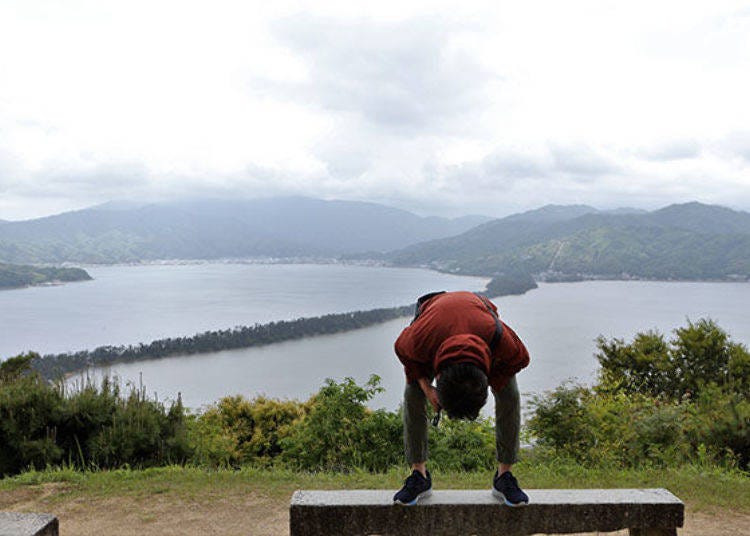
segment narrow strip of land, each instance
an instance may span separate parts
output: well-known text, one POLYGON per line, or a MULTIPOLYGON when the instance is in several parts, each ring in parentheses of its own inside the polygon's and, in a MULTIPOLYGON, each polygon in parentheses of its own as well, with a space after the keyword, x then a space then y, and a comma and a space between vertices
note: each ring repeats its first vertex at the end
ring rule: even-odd
POLYGON ((50 354, 35 358, 32 366, 46 378, 51 380, 91 367, 107 366, 112 364, 214 352, 225 350, 263 346, 280 342, 322 335, 334 334, 363 328, 413 314, 413 306, 404 306, 342 313, 230 328, 224 330, 208 331, 191 336, 161 339, 144 344, 132 345, 104 346, 91 350, 83 350, 72 353, 50 354))
MULTIPOLYGON (((48 354, 34 359, 32 365, 45 379, 52 380, 92 367, 108 366, 113 364, 215 352, 226 350, 264 346, 276 343, 310 337, 340 333, 360 329, 410 315, 414 313, 414 304, 394 307, 332 314, 320 316, 278 321, 204 332, 190 336, 168 338, 133 345, 102 346, 95 349, 57 354, 48 354)), ((491 297, 522 294, 536 287, 535 281, 527 274, 508 274, 494 277, 488 284, 484 292, 491 297)))

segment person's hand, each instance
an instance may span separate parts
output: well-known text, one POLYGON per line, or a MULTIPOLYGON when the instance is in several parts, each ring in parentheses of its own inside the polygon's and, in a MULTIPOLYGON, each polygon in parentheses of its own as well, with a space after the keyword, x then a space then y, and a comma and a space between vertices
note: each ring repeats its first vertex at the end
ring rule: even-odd
POLYGON ((437 389, 433 385, 429 385, 427 390, 426 395, 435 412, 437 412, 442 408, 439 402, 438 393, 437 389))
POLYGON ((425 378, 420 378, 418 382, 421 388, 432 407, 437 413, 441 408, 439 401, 437 389, 425 378))

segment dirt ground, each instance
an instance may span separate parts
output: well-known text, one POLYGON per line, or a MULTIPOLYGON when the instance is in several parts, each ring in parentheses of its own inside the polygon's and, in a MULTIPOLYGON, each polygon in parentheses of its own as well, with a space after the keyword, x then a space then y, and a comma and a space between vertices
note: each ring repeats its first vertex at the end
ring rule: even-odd
MULTIPOLYGON (((67 484, 45 484, 0 493, 0 510, 7 511, 52 513, 60 519, 60 535, 65 536, 78 536, 108 534, 127 536, 176 535, 222 535, 279 536, 288 535, 288 501, 255 494, 229 494, 204 500, 193 500, 167 495, 152 495, 146 498, 121 497, 91 498, 66 493, 67 484)), ((681 536, 750 536, 750 515, 722 511, 712 514, 687 512, 685 528, 678 531, 681 536)), ((625 535, 627 530, 608 534, 625 535)))

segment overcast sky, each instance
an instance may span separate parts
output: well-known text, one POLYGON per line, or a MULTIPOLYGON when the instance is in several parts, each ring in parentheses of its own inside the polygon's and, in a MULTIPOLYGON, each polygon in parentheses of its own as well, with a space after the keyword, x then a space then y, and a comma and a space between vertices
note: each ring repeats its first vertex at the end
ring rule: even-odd
POLYGON ((750 1, 543 1, 441 2, 437 1, 359 2, 212 1, 0 0, 0 219, 24 219, 75 209, 114 199, 164 200, 173 197, 258 197, 292 195, 379 202, 426 214, 500 216, 549 203, 587 203, 604 209, 625 206, 652 208, 692 199, 750 210, 750 1))

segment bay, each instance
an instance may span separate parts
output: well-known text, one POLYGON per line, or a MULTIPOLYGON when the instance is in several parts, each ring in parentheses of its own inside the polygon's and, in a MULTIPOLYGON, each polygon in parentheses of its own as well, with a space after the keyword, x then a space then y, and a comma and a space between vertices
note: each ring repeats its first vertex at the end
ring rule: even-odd
MULTIPOLYGON (((515 329, 528 346, 532 359, 531 365, 519 374, 518 381, 526 402, 535 394, 551 389, 567 381, 590 384, 596 379, 595 340, 598 335, 630 339, 637 332, 652 329, 668 334, 691 319, 713 318, 739 342, 750 344, 750 285, 743 283, 590 281, 590 282, 544 284, 522 296, 511 296, 495 299, 504 320, 515 329)), ((238 394, 250 397, 262 394, 270 397, 305 399, 318 390, 326 378, 341 379, 349 376, 362 383, 372 374, 380 375, 385 390, 370 403, 372 407, 398 408, 403 390, 403 372, 392 350, 393 341, 411 319, 403 318, 357 331, 281 343, 266 347, 235 350, 113 366, 105 371, 135 385, 143 382, 149 391, 173 400, 180 393, 187 407, 198 408, 227 395, 238 394)))
POLYGON ((134 344, 170 337, 191 335, 208 330, 224 329, 236 326, 359 310, 398 306, 412 303, 420 294, 437 289, 452 290, 464 289, 481 290, 488 280, 484 278, 454 276, 426 270, 333 264, 188 263, 127 266, 90 266, 85 268, 95 280, 49 287, 35 287, 0 291, 0 359, 31 350, 44 354, 90 349, 104 345, 134 344))

